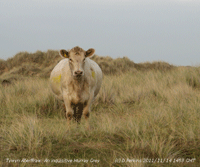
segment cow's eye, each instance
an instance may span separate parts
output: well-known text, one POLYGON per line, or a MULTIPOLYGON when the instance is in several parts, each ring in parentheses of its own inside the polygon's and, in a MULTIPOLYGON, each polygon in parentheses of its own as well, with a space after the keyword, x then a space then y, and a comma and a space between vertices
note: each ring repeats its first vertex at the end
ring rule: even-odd
POLYGON ((69 61, 72 62, 72 60, 73 59, 69 58, 69 61))

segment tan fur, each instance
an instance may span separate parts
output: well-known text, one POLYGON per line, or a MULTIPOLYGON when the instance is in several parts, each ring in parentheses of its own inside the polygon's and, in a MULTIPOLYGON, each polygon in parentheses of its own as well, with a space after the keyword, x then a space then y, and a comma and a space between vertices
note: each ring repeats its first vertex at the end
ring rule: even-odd
POLYGON ((69 51, 80 54, 82 52, 83 52, 85 51, 81 48, 77 46, 73 48, 69 51))
POLYGON ((93 60, 89 59, 94 53, 95 49, 90 49, 86 51, 79 47, 75 47, 68 51, 64 50, 60 51, 61 56, 66 58, 58 63, 53 70, 50 77, 50 81, 51 89, 58 99, 63 100, 65 104, 67 120, 71 120, 72 116, 78 121, 80 121, 82 113, 86 119, 89 117, 90 107, 92 102, 94 98, 98 93, 100 89, 102 81, 102 72, 99 66, 93 60), (81 71, 81 75, 79 74, 81 71))

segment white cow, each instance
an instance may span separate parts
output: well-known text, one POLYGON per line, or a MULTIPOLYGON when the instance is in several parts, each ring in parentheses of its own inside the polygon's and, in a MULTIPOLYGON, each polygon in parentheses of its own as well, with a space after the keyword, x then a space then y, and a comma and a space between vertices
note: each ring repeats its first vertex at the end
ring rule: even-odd
POLYGON ((98 93, 100 89, 102 81, 102 72, 100 68, 97 63, 90 59, 89 57, 92 57, 95 51, 94 49, 90 49, 85 51, 81 48, 77 46, 68 51, 64 50, 60 50, 60 54, 63 58, 55 67, 51 73, 50 78, 50 85, 53 92, 59 100, 63 100, 65 105, 66 111, 66 117, 69 123, 73 116, 78 123, 81 119, 82 114, 84 115, 85 119, 89 118, 91 104, 94 98, 98 93))

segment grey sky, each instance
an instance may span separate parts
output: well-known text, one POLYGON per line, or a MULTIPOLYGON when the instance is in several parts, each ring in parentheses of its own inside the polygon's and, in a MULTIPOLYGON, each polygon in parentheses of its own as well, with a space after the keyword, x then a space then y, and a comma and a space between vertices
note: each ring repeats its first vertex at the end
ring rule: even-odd
POLYGON ((0 58, 5 59, 12 57, 18 52, 23 51, 34 52, 38 50, 46 51, 49 49, 69 49, 77 45, 86 50, 90 48, 95 48, 97 55, 104 56, 110 56, 114 58, 126 56, 136 63, 150 61, 165 61, 175 65, 200 65, 200 0, 28 0, 0 0, 0 58))

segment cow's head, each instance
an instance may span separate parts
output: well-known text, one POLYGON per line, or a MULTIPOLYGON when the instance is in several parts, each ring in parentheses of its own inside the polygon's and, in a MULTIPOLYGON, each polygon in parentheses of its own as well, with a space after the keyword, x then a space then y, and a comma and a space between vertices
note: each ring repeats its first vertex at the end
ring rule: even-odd
POLYGON ((60 55, 65 58, 68 58, 69 60, 69 66, 71 70, 72 75, 74 78, 75 79, 80 79, 83 75, 84 77, 84 73, 85 59, 87 57, 92 57, 95 51, 95 50, 91 48, 86 51, 85 51, 81 48, 77 46, 68 51, 64 50, 65 49, 60 50, 60 55))

